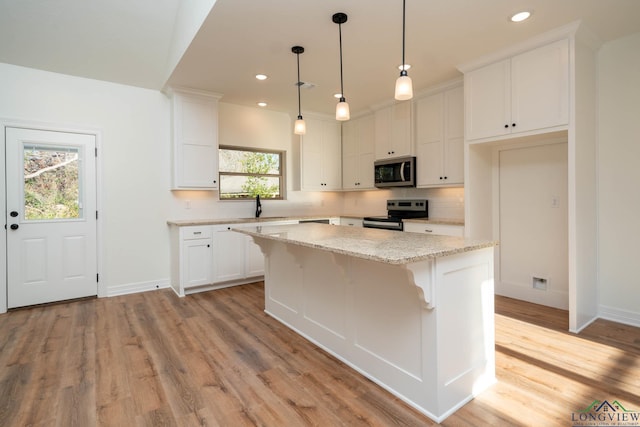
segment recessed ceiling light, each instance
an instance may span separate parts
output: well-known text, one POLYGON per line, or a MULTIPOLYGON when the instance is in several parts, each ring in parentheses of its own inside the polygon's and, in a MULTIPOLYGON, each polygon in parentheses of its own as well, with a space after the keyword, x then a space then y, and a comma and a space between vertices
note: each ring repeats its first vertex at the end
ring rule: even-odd
POLYGON ((408 70, 412 67, 411 66, 410 64, 403 64, 405 65, 400 65, 399 64, 398 69, 402 71, 403 70, 408 70))
POLYGON ((512 15, 509 19, 513 22, 521 22, 527 19, 531 16, 532 12, 528 11, 522 11, 512 15))
POLYGON ((261 80, 265 80, 269 77, 267 75, 263 74, 257 74, 255 77, 256 79, 261 80))
POLYGON ((266 107, 268 104, 265 102, 259 102, 256 104, 260 107, 266 107))

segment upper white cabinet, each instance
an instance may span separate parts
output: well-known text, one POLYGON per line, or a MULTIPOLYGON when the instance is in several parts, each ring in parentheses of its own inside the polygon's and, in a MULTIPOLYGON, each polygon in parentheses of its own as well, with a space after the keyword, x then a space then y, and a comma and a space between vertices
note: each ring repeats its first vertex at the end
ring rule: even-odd
POLYGON ((173 143, 172 162, 172 189, 187 189, 214 190, 218 189, 218 103, 219 95, 195 91, 172 89, 170 94, 172 107, 172 139, 173 143))
POLYGON ((569 120, 569 40, 563 39, 492 64, 464 73, 467 141, 526 132, 545 131, 550 128, 567 125, 569 120))
POLYGON ((375 147, 374 143, 375 133, 375 123, 373 114, 361 117, 342 123, 342 188, 345 190, 365 190, 374 188, 374 173, 375 147))
POLYGON ((305 118, 306 126, 306 133, 301 138, 301 189, 307 191, 338 190, 342 189, 342 171, 341 160, 342 156, 341 143, 341 129, 340 122, 307 117, 305 118))
POLYGON ((464 181, 464 103, 463 88, 460 86, 416 100, 416 158, 417 186, 439 186, 462 185, 464 181))
POLYGON ((375 116, 375 157, 377 160, 412 155, 411 122, 411 102, 400 102, 376 111, 375 116))

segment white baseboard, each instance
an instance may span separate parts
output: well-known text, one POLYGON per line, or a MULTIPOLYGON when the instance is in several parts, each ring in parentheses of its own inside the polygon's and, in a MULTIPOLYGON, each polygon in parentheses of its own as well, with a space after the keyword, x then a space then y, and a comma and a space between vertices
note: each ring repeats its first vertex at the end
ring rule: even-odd
POLYGON ((528 287, 524 285, 505 282, 496 281, 495 286, 495 293, 498 295, 525 301, 546 306, 564 310, 568 310, 568 293, 565 291, 543 290, 539 290, 528 287))
POLYGON ((599 316, 600 318, 636 327, 640 327, 640 312, 634 311, 625 310, 608 306, 600 305, 599 308, 599 316))
POLYGON ((107 297, 110 297, 124 295, 135 293, 167 288, 169 287, 169 279, 160 279, 160 280, 144 282, 132 283, 112 286, 107 289, 107 297))

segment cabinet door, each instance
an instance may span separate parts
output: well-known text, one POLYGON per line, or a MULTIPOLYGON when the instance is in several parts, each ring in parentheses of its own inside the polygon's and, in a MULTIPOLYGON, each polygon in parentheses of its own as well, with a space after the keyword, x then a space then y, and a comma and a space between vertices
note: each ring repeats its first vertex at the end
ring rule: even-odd
POLYGON ((308 118, 305 119, 306 125, 306 133, 301 138, 301 186, 302 190, 312 191, 323 189, 322 154, 322 141, 323 123, 318 120, 308 118))
POLYGON ((376 111, 374 116, 375 126, 375 154, 376 159, 384 159, 393 157, 391 140, 392 134, 392 116, 391 107, 387 107, 376 111))
POLYGON ((375 149, 376 159, 385 159, 410 155, 412 153, 411 126, 411 102, 402 102, 379 110, 375 112, 375 149))
POLYGON ((442 183, 443 175, 443 157, 444 129, 443 125, 444 93, 438 93, 417 101, 416 110, 416 152, 417 162, 416 169, 418 186, 427 185, 437 185, 442 183))
POLYGON ((301 188, 308 191, 331 190, 338 190, 342 188, 342 161, 341 138, 341 123, 305 118, 307 130, 305 134, 301 139, 301 188))
POLYGON ((218 189, 218 155, 217 151, 218 145, 217 134, 218 122, 217 99, 200 96, 192 96, 175 93, 172 99, 173 109, 173 141, 174 147, 173 188, 180 189, 218 189))
POLYGON ((483 67, 465 74, 464 82, 466 117, 466 127, 467 139, 471 140, 502 135, 510 133, 511 110, 510 71, 510 60, 504 60, 499 62, 483 67))
POLYGON ((374 175, 373 171, 375 156, 374 152, 375 148, 374 144, 375 126, 373 115, 367 115, 342 124, 342 142, 343 164, 343 189, 354 190, 374 188, 374 175))
POLYGON ((359 134, 358 138, 359 142, 358 182, 358 189, 374 189, 374 172, 375 150, 375 120, 373 115, 368 115, 359 119, 359 124, 358 128, 359 134))
POLYGON ((232 231, 230 226, 221 229, 217 229, 214 234, 214 255, 215 273, 214 282, 223 282, 245 278, 245 235, 232 231))
POLYGON ((249 236, 245 236, 245 252, 246 260, 245 277, 255 277, 264 275, 264 256, 259 246, 254 242, 253 238, 249 236))
POLYGON ((359 132, 358 119, 345 122, 342 125, 342 164, 343 168, 342 175, 343 179, 342 186, 343 189, 357 189, 357 184, 359 176, 358 163, 359 165, 359 132))
POLYGON ((342 187, 342 156, 341 133, 341 123, 334 121, 330 122, 324 122, 322 146, 323 150, 321 161, 322 161, 324 190, 340 190, 342 187))
POLYGON ((522 132, 567 124, 569 117, 569 47, 568 40, 561 40, 548 45, 544 46, 513 57, 511 61, 511 76, 512 132, 522 132))
POLYGON ((444 100, 445 112, 444 119, 443 176, 445 184, 460 184, 464 183, 464 101, 463 88, 460 87, 449 90, 444 93, 444 100))
POLYGON ((412 154, 411 113, 411 102, 404 101, 393 105, 392 108, 392 134, 391 138, 392 156, 393 157, 407 156, 412 154))
POLYGON ((195 286, 210 284, 213 282, 213 277, 212 264, 213 258, 211 245, 213 240, 209 239, 202 239, 184 240, 182 243, 183 259, 181 283, 183 288, 187 288, 195 286))

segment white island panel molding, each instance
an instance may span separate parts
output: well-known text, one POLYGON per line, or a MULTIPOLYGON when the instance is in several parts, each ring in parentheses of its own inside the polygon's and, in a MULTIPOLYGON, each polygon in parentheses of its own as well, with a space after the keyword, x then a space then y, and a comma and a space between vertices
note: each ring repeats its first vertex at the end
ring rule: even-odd
POLYGON ((265 311, 270 315, 386 389, 437 422, 442 421, 495 381, 493 278, 493 247, 497 242, 468 240, 459 237, 435 236, 365 228, 339 227, 322 224, 301 224, 295 225, 239 228, 235 230, 252 236, 265 255, 265 311))

